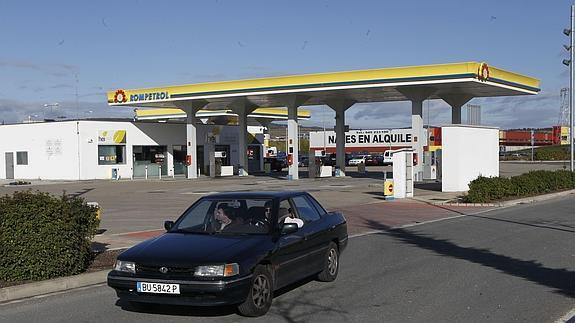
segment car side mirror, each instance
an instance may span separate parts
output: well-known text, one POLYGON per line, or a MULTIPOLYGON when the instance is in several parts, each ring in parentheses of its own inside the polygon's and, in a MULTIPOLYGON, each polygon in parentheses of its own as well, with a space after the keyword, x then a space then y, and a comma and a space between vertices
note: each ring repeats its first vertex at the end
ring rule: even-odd
POLYGON ((168 231, 173 227, 175 223, 172 221, 165 221, 164 223, 164 227, 166 231, 168 231))
POLYGON ((284 235, 290 234, 296 232, 298 229, 298 227, 296 223, 284 223, 281 230, 281 234, 284 235))

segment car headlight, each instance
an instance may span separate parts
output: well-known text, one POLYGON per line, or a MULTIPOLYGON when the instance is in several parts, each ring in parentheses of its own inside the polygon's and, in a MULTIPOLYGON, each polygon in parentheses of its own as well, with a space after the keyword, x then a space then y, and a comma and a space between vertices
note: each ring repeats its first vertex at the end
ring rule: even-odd
POLYGON ((135 268, 136 267, 134 262, 127 261, 117 260, 114 269, 117 271, 126 272, 135 274, 136 273, 135 268))
POLYGON ((218 265, 214 265, 198 266, 195 271, 194 275, 201 277, 227 277, 234 276, 239 274, 239 267, 237 263, 230 263, 232 264, 218 265))

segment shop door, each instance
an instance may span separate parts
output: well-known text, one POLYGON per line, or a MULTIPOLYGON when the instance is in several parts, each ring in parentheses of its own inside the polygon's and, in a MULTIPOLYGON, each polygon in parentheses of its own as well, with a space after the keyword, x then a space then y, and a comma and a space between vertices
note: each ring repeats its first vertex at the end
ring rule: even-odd
POLYGON ((13 152, 7 152, 5 153, 6 169, 6 179, 14 179, 14 159, 13 152))
POLYGON ((187 147, 184 145, 175 145, 174 144, 173 149, 174 175, 177 176, 182 175, 186 176, 187 172, 186 156, 187 152, 187 147))
POLYGON ((159 177, 161 172, 162 176, 167 176, 167 146, 133 146, 133 154, 134 162, 133 177, 138 178, 144 177, 153 178, 159 177))
POLYGON ((209 174, 209 162, 208 165, 205 165, 204 160, 204 146, 197 145, 199 146, 196 147, 197 165, 198 169, 200 169, 200 174, 197 175, 205 174, 209 174))
POLYGON ((261 155, 261 146, 259 145, 249 145, 248 148, 248 172, 256 172, 263 171, 259 168, 261 167, 260 163, 261 155))

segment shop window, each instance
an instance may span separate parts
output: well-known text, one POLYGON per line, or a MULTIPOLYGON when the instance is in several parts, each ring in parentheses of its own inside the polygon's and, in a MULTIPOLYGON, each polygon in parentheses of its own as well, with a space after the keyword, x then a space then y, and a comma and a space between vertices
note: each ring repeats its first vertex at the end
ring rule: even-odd
POLYGON ((22 152, 18 152, 16 153, 17 159, 17 165, 28 165, 28 152, 26 151, 22 152))
POLYGON ((98 145, 98 165, 108 165, 125 164, 125 145, 98 145))

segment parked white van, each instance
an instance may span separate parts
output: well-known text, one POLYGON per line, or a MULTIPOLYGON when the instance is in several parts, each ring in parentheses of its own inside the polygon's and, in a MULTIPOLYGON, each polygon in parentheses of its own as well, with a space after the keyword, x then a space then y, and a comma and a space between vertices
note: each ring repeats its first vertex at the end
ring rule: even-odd
POLYGON ((393 163, 393 161, 392 156, 395 151, 396 150, 386 150, 383 155, 383 165, 385 166, 394 164, 393 163))

